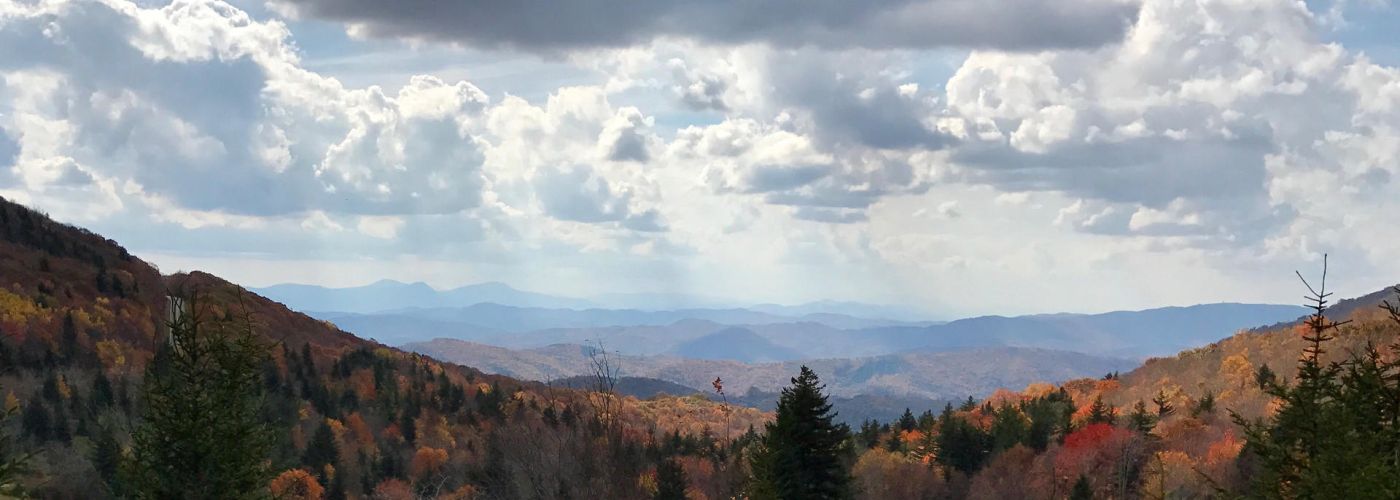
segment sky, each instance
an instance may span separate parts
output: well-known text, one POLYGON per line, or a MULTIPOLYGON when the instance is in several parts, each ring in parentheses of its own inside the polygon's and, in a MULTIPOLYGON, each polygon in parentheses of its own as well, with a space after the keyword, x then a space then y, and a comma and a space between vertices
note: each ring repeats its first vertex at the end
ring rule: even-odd
POLYGON ((679 1, 632 2, 293 0, 250 1, 0 0, 0 195, 112 238, 167 272, 201 269, 251 287, 291 282, 350 287, 384 279, 426 282, 440 288, 496 280, 527 290, 582 297, 608 293, 692 294, 738 301, 792 303, 828 299, 912 306, 940 316, 1132 309, 1221 301, 1295 303, 1304 291, 1293 272, 1316 276, 1329 253, 1331 286, 1341 296, 1363 294, 1400 281, 1400 6, 1377 0, 1085 0, 679 1))

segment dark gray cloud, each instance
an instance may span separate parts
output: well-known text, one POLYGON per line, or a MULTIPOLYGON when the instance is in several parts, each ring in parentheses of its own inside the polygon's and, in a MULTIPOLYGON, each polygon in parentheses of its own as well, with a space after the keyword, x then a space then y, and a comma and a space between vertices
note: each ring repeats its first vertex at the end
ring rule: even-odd
POLYGON ((390 2, 379 0, 276 0, 279 4, 293 7, 299 14, 352 24, 375 36, 433 39, 489 48, 506 47, 536 51, 547 51, 636 45, 661 36, 678 36, 718 43, 761 42, 783 47, 816 46, 826 48, 925 48, 947 46, 1011 49, 1082 48, 1118 41, 1137 16, 1138 5, 1109 0, 875 0, 863 2, 840 0, 709 1, 657 0, 636 2, 519 0, 513 1, 469 0, 409 0, 390 2))

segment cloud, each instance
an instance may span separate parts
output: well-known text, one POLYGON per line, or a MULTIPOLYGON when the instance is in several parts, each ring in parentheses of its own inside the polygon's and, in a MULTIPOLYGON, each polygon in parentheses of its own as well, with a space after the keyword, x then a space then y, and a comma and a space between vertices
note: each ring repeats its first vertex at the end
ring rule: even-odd
POLYGON ((629 229, 656 231, 665 227, 657 211, 645 208, 632 185, 647 184, 629 170, 586 163, 646 162, 656 139, 649 129, 653 120, 633 108, 612 109, 600 92, 562 91, 549 110, 513 98, 498 104, 468 81, 448 82, 430 75, 413 76, 395 92, 376 87, 352 88, 304 68, 287 26, 276 20, 260 21, 227 4, 214 1, 178 1, 156 9, 116 0, 101 2, 52 2, 0 10, 0 45, 17 49, 0 52, 0 151, 7 158, 4 187, 21 188, 33 202, 73 206, 75 191, 100 193, 103 206, 142 210, 189 227, 238 226, 249 217, 301 219, 318 213, 310 227, 333 232, 345 215, 358 217, 361 233, 383 239, 411 233, 415 222, 407 217, 458 214, 500 220, 476 224, 498 229, 557 214, 629 229), (566 155, 597 187, 588 193, 606 217, 559 211, 553 196, 534 196, 520 174, 538 165, 553 165, 566 155), (504 165, 523 144, 537 147, 548 142, 550 158, 527 153, 519 163, 504 165), (532 115, 547 121, 527 130, 502 124, 512 119, 527 122, 532 115))
POLYGON ((615 186, 596 174, 592 168, 585 166, 575 166, 540 170, 533 180, 535 191, 547 213, 553 217, 562 220, 591 223, 616 222, 630 229, 649 232, 664 231, 665 227, 658 212, 649 209, 637 210, 631 205, 632 195, 629 188, 615 186))
POLYGON ((1112 0, 1015 0, 992 3, 969 0, 886 0, 863 2, 785 0, 759 3, 739 1, 693 2, 670 0, 630 3, 597 1, 560 3, 535 0, 508 2, 473 1, 388 4, 372 0, 276 0, 275 5, 299 15, 343 22, 355 33, 376 36, 437 40, 488 48, 504 47, 545 52, 642 45, 661 37, 678 37, 719 44, 764 43, 779 47, 870 48, 990 47, 1023 50, 1092 47, 1118 40, 1136 15, 1136 4, 1112 0))

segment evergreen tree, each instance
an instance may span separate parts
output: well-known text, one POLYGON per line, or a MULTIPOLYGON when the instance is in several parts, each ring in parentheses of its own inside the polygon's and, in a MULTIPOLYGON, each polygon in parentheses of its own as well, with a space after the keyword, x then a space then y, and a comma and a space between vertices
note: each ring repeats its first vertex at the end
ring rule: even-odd
POLYGON ((862 423, 858 436, 859 441, 865 448, 870 449, 876 447, 879 443, 880 424, 876 421, 867 420, 862 423))
POLYGON ((993 451, 998 452, 1006 450, 1029 440, 1029 427, 1021 412, 1011 405, 1004 405, 996 411, 993 420, 990 430, 993 451))
POLYGON ((909 408, 906 408, 904 412, 898 421, 898 429, 902 431, 911 431, 917 428, 918 423, 912 412, 909 408))
POLYGON ((113 389, 109 380, 100 369, 94 377, 93 388, 90 397, 90 404, 94 411, 102 409, 111 406, 114 401, 113 389))
POLYGON ((110 492, 115 496, 119 496, 121 492, 120 484, 118 480, 118 473, 122 458, 122 449, 112 429, 106 425, 101 425, 93 439, 93 450, 90 459, 100 478, 108 487, 110 492))
MULTIPOLYGON (((1279 400, 1278 410, 1267 420, 1248 422, 1236 413, 1231 416, 1244 430, 1246 441, 1243 453, 1253 487, 1252 496, 1264 498, 1400 498, 1400 433, 1397 428, 1400 418, 1400 361, 1386 359, 1371 345, 1344 363, 1322 363, 1325 344, 1344 323, 1326 318, 1325 266, 1324 279, 1318 291, 1309 286, 1314 313, 1305 321, 1305 346, 1293 385, 1271 384, 1265 391, 1279 400)), ((1400 324, 1400 310, 1386 302, 1394 320, 1400 324)), ((1400 354, 1400 343, 1391 348, 1400 354)))
POLYGON ((1261 389, 1266 391, 1272 388, 1278 383, 1277 376, 1267 364, 1263 364, 1256 370, 1255 379, 1256 385, 1261 389))
POLYGON ((255 335, 247 317, 239 321, 222 321, 206 324, 200 317, 198 297, 187 299, 187 312, 168 325, 170 340, 147 369, 143 391, 145 407, 142 423, 133 433, 131 459, 123 462, 123 484, 136 498, 205 499, 246 498, 265 497, 272 474, 269 460, 275 437, 261 418, 263 403, 262 366, 269 348, 255 335))
POLYGON ((52 425, 51 421, 52 419, 47 409, 41 401, 32 399, 25 407, 21 420, 21 424, 25 435, 30 436, 41 442, 49 440, 51 436, 52 425))
POLYGON ((835 416, 816 374, 804 365, 799 375, 791 380, 791 385, 783 389, 778 403, 776 420, 768 424, 762 445, 750 461, 754 476, 754 494, 755 498, 808 499, 850 498, 853 494, 849 469, 852 456, 848 443, 850 432, 846 425, 833 422, 835 416))
MULTIPOLYGON (((28 494, 23 487, 22 481, 31 474, 30 460, 34 456, 29 453, 18 453, 19 443, 5 430, 9 425, 0 427, 0 498, 26 498, 28 494)), ((3 420, 7 421, 14 415, 18 408, 9 408, 3 415, 3 420)))
POLYGON ((685 471, 678 462, 673 459, 666 459, 658 464, 656 475, 658 489, 654 497, 655 500, 685 500, 688 481, 685 471))
POLYGON ((1175 407, 1171 404, 1170 399, 1164 390, 1159 389, 1158 393, 1152 400, 1157 408, 1157 416, 1159 420, 1168 416, 1175 412, 1175 407))
POLYGON ((1211 391, 1207 390, 1200 399, 1195 402, 1190 408, 1192 417, 1197 417, 1214 413, 1215 407, 1215 394, 1211 391))
POLYGON ((339 450, 330 426, 323 423, 317 428, 308 444, 302 459, 303 464, 307 466, 313 471, 319 474, 326 465, 338 466, 340 457, 339 450))
POLYGON ((1098 423, 1104 423, 1112 425, 1116 419, 1116 414, 1117 410, 1111 406, 1103 402, 1101 396, 1096 396, 1094 401, 1090 407, 1090 411, 1086 421, 1091 424, 1098 423))
POLYGON ((1156 419, 1148 410, 1146 405, 1142 400, 1138 400, 1129 416, 1129 427, 1145 434, 1150 433, 1156 424, 1156 419))
POLYGON ((1093 500, 1093 492, 1090 484, 1086 476, 1082 475, 1081 474, 1073 486, 1069 496, 1069 500, 1093 500))
POLYGON ((992 437, 962 417, 952 414, 951 409, 946 409, 940 420, 937 439, 937 462, 944 466, 970 475, 980 469, 990 455, 992 446, 992 437))

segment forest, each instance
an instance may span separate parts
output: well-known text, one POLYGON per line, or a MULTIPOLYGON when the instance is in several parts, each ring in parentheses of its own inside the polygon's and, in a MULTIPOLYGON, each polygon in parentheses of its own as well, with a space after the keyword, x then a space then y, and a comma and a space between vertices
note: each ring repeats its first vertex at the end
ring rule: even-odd
POLYGON ((1334 304, 1323 279, 1309 287, 1314 313, 1296 322, 1247 331, 1204 347, 1149 361, 1135 370, 1057 384, 1040 383, 941 408, 911 409, 892 422, 868 421, 854 428, 838 422, 821 379, 805 366, 791 376, 772 413, 730 404, 721 378, 712 383, 718 399, 659 395, 645 400, 618 394, 616 369, 605 353, 595 358, 594 377, 568 387, 496 376, 364 340, 203 272, 164 274, 111 241, 8 201, 0 201, 0 379, 6 415, 0 440, 0 495, 38 498, 693 498, 1071 498, 1400 498, 1400 302, 1400 289, 1334 304))

